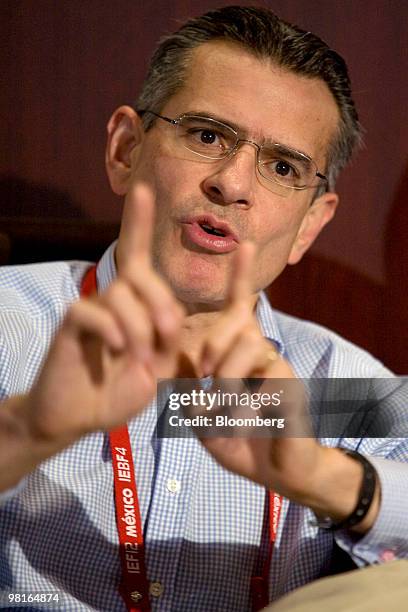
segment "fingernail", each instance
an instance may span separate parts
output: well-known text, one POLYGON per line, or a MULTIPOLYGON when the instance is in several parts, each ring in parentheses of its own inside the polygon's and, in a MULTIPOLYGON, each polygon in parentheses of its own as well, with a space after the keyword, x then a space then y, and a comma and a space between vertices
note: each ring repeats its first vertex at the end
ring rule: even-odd
POLYGON ((212 373, 213 365, 211 361, 208 357, 203 358, 203 359, 201 364, 204 376, 208 376, 212 373))

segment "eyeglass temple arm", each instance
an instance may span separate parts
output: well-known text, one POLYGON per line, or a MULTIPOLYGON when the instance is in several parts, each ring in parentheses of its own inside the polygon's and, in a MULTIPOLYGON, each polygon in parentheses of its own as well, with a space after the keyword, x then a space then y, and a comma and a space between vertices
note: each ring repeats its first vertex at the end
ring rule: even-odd
POLYGON ((159 114, 153 111, 146 109, 136 109, 136 112, 141 116, 142 116, 147 113, 151 114, 165 121, 174 125, 177 124, 177 120, 166 117, 159 114))

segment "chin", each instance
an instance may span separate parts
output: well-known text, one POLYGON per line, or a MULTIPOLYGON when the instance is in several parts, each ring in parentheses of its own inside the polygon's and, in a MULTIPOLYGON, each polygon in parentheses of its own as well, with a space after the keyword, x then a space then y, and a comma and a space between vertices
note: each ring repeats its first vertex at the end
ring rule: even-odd
POLYGON ((179 262, 172 261, 164 262, 160 260, 156 262, 156 269, 169 285, 178 299, 185 304, 201 304, 216 305, 224 302, 227 294, 228 280, 226 271, 213 263, 199 261, 190 259, 179 262))
POLYGON ((207 286, 203 284, 199 285, 194 285, 182 283, 172 283, 172 287, 177 299, 187 306, 199 306, 204 310, 219 310, 223 305, 227 296, 227 293, 224 287, 218 289, 213 285, 207 286))
POLYGON ((185 278, 170 278, 169 283, 177 299, 185 305, 189 311, 194 306, 193 310, 211 311, 209 310, 218 310, 222 308, 225 302, 227 295, 226 287, 223 283, 219 285, 209 279, 189 279, 185 278))

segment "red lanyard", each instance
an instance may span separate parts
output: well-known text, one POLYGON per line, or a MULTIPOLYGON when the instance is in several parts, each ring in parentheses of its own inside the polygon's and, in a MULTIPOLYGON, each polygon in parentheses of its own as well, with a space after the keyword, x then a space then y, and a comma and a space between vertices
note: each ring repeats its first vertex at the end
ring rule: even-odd
MULTIPOLYGON (((114 479, 116 521, 119 538, 119 551, 122 573, 119 589, 127 607, 128 612, 150 612, 149 591, 149 584, 146 571, 143 530, 136 485, 133 459, 128 430, 126 425, 109 433, 114 479)), ((81 288, 81 297, 87 297, 97 291, 96 266, 92 266, 83 277, 81 288)))
POLYGON ((268 556, 263 568, 262 575, 251 577, 251 593, 252 611, 257 612, 265 607, 269 604, 269 591, 268 584, 274 546, 276 540, 283 499, 281 495, 269 490, 268 499, 268 519, 269 543, 268 556))
MULTIPOLYGON (((116 520, 119 538, 119 549, 122 572, 122 576, 119 589, 129 612, 150 612, 149 591, 149 584, 146 570, 143 531, 136 485, 133 458, 127 425, 109 432, 114 478, 116 520)), ((270 491, 268 497, 268 514, 269 548, 267 560, 263 567, 262 576, 251 576, 251 599, 253 612, 257 612, 269 604, 268 590, 268 582, 274 544, 276 540, 279 521, 282 504, 282 496, 270 491)), ((81 283, 81 297, 87 297, 97 291, 96 266, 92 266, 86 273, 81 283)))

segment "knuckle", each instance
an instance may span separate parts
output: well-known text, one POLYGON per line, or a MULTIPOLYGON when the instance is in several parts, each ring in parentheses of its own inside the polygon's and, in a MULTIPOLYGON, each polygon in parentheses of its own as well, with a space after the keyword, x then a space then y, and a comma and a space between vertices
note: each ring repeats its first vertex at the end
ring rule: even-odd
POLYGON ((128 291, 126 283, 122 279, 117 279, 109 286, 104 294, 105 300, 109 303, 120 301, 124 299, 124 297, 128 295, 128 291))
POLYGON ((125 262, 122 266, 120 272, 120 278, 126 281, 133 283, 138 283, 140 278, 146 271, 149 267, 144 256, 138 255, 137 259, 130 261, 125 262))

